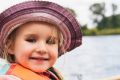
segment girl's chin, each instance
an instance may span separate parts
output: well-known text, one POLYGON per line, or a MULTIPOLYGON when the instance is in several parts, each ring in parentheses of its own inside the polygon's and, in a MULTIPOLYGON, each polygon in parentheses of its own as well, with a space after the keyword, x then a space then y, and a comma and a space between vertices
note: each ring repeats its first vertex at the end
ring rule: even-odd
POLYGON ((45 72, 47 70, 33 70, 34 72, 39 73, 45 72))
POLYGON ((46 71, 48 68, 43 67, 45 68, 38 67, 36 68, 31 68, 31 70, 37 73, 41 73, 46 71))

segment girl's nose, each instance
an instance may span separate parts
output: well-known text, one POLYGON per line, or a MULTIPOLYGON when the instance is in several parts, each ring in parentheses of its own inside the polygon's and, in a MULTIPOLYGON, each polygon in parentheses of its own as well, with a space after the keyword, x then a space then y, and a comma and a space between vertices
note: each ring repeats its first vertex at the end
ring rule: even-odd
POLYGON ((46 44, 43 42, 41 42, 37 44, 36 52, 37 51, 39 53, 43 54, 47 52, 46 44))

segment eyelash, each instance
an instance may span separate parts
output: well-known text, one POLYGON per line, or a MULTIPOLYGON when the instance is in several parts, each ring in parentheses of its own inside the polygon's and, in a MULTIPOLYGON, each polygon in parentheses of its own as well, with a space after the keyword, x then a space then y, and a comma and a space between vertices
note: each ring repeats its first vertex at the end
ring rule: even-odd
MULTIPOLYGON (((45 41, 47 42, 45 43, 50 44, 56 44, 56 42, 54 38, 53 39, 51 38, 45 41)), ((37 40, 33 38, 34 39, 30 38, 32 39, 27 39, 25 40, 31 43, 35 43, 37 40)))
POLYGON ((37 42, 36 41, 36 39, 32 38, 34 39, 30 38, 32 39, 26 39, 26 41, 33 43, 37 42))
POLYGON ((51 44, 56 44, 56 41, 53 39, 51 38, 47 40, 46 43, 51 44))

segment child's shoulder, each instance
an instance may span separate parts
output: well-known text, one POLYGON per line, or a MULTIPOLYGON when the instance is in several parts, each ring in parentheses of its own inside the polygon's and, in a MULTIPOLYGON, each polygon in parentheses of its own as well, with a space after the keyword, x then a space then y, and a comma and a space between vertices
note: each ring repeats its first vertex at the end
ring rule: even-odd
POLYGON ((0 75, 3 74, 5 74, 8 69, 10 64, 5 60, 0 58, 0 75))

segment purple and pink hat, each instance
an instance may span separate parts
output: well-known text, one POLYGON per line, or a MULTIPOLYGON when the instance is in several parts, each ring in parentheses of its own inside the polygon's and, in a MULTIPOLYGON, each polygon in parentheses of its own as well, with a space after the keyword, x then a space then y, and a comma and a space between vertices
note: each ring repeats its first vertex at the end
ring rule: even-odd
POLYGON ((13 6, 9 8, 0 14, 0 47, 1 51, 2 49, 5 44, 6 39, 8 36, 14 29, 23 24, 30 21, 42 21, 54 24, 58 26, 58 27, 61 31, 63 35, 64 41, 65 41, 63 47, 64 45, 64 47, 66 51, 70 51, 75 48, 81 45, 82 41, 82 36, 81 29, 79 24, 76 20, 74 16, 67 10, 61 6, 57 4, 51 2, 45 1, 27 1, 29 2, 24 2, 13 6))

